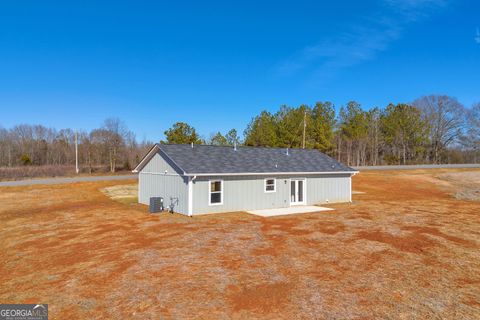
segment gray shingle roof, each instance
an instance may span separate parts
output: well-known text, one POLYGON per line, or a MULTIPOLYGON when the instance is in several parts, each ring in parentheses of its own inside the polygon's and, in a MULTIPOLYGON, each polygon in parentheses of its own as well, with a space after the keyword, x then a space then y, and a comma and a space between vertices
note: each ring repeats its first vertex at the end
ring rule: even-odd
POLYGON ((330 157, 316 150, 308 149, 288 149, 288 156, 286 148, 246 147, 237 147, 237 150, 230 146, 194 145, 193 150, 191 145, 182 145, 156 145, 187 174, 203 174, 218 173, 222 174, 235 173, 255 173, 318 172, 355 172, 355 170, 338 162, 330 157))

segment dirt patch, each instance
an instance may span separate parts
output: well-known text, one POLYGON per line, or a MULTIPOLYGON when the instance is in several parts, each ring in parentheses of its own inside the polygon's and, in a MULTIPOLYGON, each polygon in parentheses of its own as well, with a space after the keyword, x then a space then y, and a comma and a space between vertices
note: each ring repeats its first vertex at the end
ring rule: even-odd
POLYGON ((322 233, 333 235, 346 230, 346 228, 344 224, 338 223, 324 224, 326 223, 320 223, 318 224, 317 225, 317 230, 322 233))
POLYGON ((261 284, 246 288, 239 288, 235 286, 230 286, 229 290, 233 292, 229 297, 234 312, 247 311, 254 311, 261 314, 268 314, 278 310, 281 305, 285 304, 285 302, 289 300, 289 296, 294 285, 290 283, 275 283, 271 284, 261 284))
POLYGON ((475 242, 458 237, 450 235, 448 235, 438 230, 438 228, 428 227, 407 226, 402 228, 403 230, 407 230, 412 231, 417 234, 427 234, 443 238, 446 240, 451 241, 457 244, 471 248, 475 248, 478 246, 475 242))
POLYGON ((395 236, 385 232, 379 231, 362 231, 357 234, 356 240, 365 239, 363 240, 375 241, 387 244, 399 250, 407 252, 416 253, 423 253, 428 249, 435 245, 435 242, 425 236, 421 234, 412 234, 404 236, 395 236))

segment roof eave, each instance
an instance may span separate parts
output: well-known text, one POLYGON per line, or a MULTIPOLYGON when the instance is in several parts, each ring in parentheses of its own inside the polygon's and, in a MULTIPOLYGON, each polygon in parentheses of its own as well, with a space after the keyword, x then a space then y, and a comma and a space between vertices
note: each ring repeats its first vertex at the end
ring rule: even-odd
POLYGON ((140 172, 151 159, 154 155, 156 152, 160 152, 167 158, 182 172, 183 172, 183 175, 186 175, 185 170, 178 165, 165 151, 161 149, 160 145, 157 142, 149 151, 140 162, 132 171, 132 173, 136 173, 140 172))
POLYGON ((359 171, 333 171, 331 172, 252 172, 230 173, 184 173, 185 176, 235 176, 250 175, 248 176, 257 175, 308 175, 319 174, 323 175, 330 174, 349 174, 354 175, 359 173, 359 171))
POLYGON ((148 152, 137 165, 132 171, 132 173, 137 173, 146 165, 153 155, 155 150, 160 148, 157 142, 148 152))

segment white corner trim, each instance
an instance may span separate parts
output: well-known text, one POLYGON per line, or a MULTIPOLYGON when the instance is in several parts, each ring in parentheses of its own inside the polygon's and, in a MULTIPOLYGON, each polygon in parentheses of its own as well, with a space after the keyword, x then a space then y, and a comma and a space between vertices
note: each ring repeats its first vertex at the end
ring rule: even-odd
POLYGON ((275 193, 277 189, 276 184, 277 186, 276 182, 276 178, 265 178, 264 181, 264 193, 275 193), (272 180, 275 182, 273 183, 274 189, 272 190, 267 190, 267 180, 272 180))
POLYGON ((349 181, 349 202, 352 202, 352 176, 350 176, 349 181))
POLYGON ((224 181, 220 179, 213 179, 208 181, 208 205, 210 206, 223 205, 224 199, 224 181), (211 203, 211 183, 214 182, 220 182, 221 184, 220 189, 221 187, 220 193, 221 197, 221 201, 218 203, 211 203))
POLYGON ((188 180, 188 216, 192 216, 193 212, 193 183, 194 177, 190 177, 188 180))
POLYGON ((308 204, 308 197, 307 199, 308 191, 308 182, 306 176, 304 179, 304 203, 307 204, 308 204))

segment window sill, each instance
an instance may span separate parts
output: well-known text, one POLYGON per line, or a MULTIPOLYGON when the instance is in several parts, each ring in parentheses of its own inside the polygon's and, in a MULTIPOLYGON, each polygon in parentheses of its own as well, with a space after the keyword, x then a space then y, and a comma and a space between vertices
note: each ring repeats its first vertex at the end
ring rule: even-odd
POLYGON ((207 205, 211 206, 214 206, 223 205, 223 201, 222 203, 210 203, 207 205))

